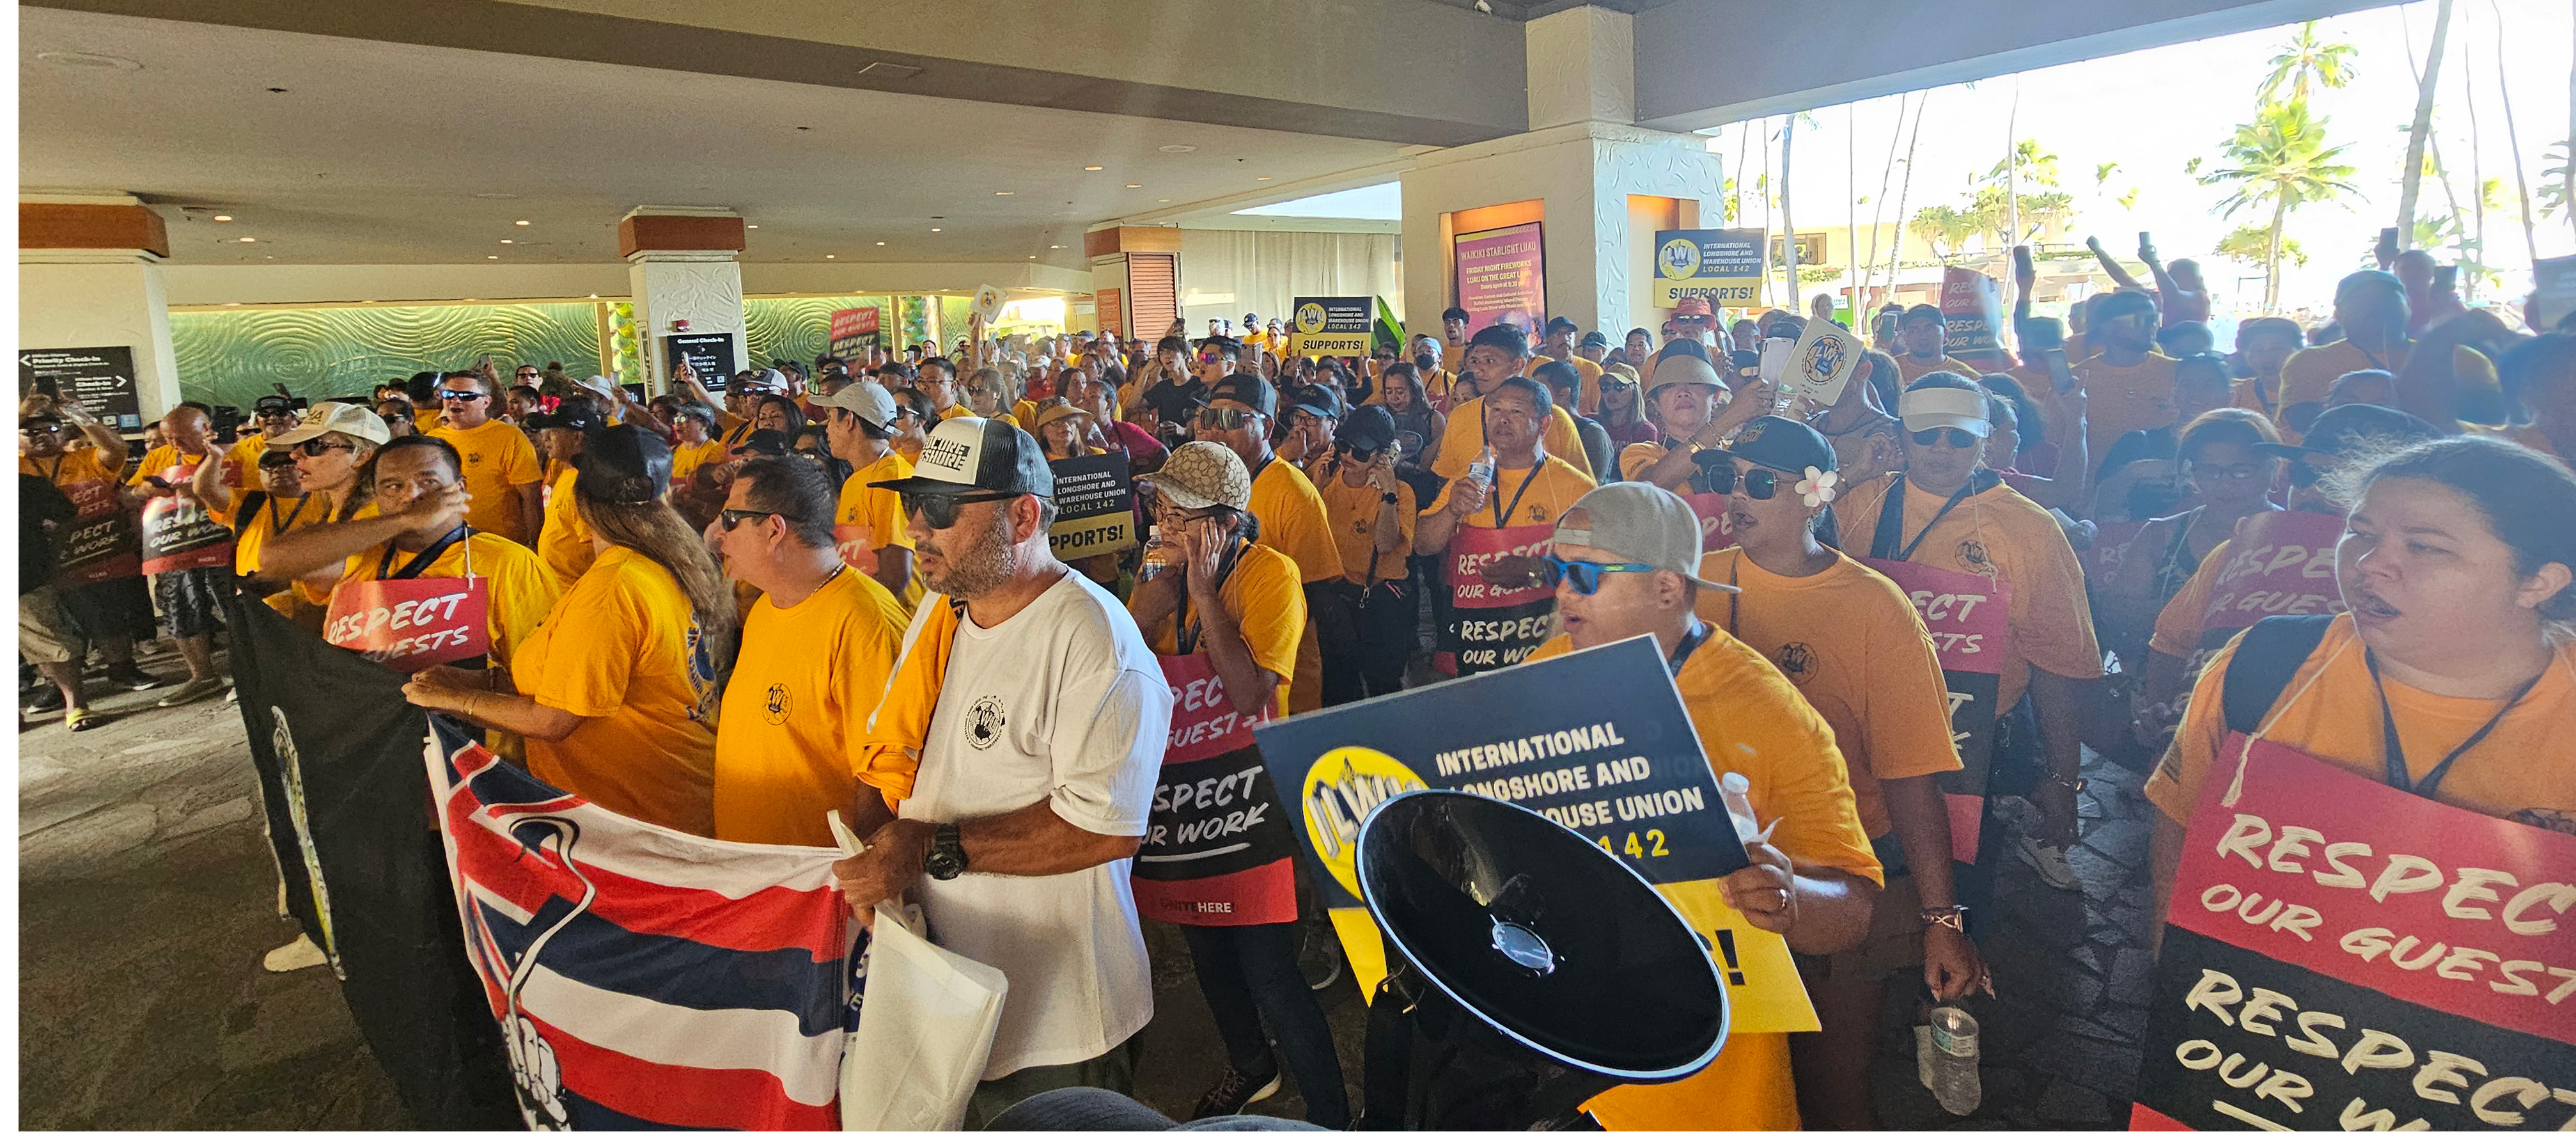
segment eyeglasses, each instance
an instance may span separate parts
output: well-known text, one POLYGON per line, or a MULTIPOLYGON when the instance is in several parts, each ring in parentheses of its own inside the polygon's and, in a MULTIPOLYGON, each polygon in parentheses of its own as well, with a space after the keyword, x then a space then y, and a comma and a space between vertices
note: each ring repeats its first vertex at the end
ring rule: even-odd
POLYGON ((354 452, 355 445, 334 443, 322 438, 314 438, 303 442, 296 447, 296 451, 307 457, 319 458, 329 451, 341 450, 354 452))
POLYGON ((439 392, 440 400, 452 402, 468 402, 485 399, 489 396, 483 392, 473 391, 443 390, 439 392))
POLYGON ((918 516, 933 530, 946 530, 957 523, 963 504, 1008 500, 1022 494, 995 492, 954 494, 905 492, 898 495, 907 517, 918 516))
POLYGON ((2262 467, 2253 465, 2209 466, 2193 464, 2189 473, 2193 479, 2222 480, 2238 482, 2246 482, 2254 479, 2265 471, 2262 467))
POLYGON ((1641 563, 1599 563, 1565 560, 1552 555, 1539 557, 1542 584, 1553 588, 1561 580, 1570 583, 1577 594, 1589 596, 1596 593, 1605 574, 1651 572, 1657 568, 1641 563))
POLYGON ((1771 500, 1777 492, 1781 477, 1775 470, 1760 468, 1748 469, 1740 475, 1732 465, 1708 468, 1705 478, 1711 492, 1722 495, 1733 494, 1740 480, 1745 496, 1754 500, 1771 500))
POLYGON ((1960 428, 1936 428, 1925 430, 1912 431, 1910 435, 1916 446, 1931 447, 1944 443, 1945 435, 1947 446, 1954 449, 1969 449, 1976 445, 1979 438, 1960 428))
POLYGON ((1199 410, 1197 421, 1200 427, 1215 430, 1232 430, 1245 427, 1262 415, 1255 412, 1228 408, 1205 407, 1199 410))
POLYGON ((789 519, 792 524, 796 518, 780 512, 738 509, 725 509, 720 511, 719 518, 723 529, 728 532, 732 532, 745 520, 755 519, 777 516, 789 519))

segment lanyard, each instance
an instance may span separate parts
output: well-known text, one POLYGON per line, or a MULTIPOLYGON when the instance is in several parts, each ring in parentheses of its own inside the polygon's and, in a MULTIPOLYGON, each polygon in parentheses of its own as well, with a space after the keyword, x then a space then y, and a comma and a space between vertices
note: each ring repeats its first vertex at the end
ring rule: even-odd
POLYGON ((1694 618, 1690 627, 1668 660, 1668 670, 1677 680, 1684 665, 1691 655, 1711 637, 1711 628, 1694 618))
MULTIPOLYGON (((1203 631, 1203 626, 1190 617, 1188 592, 1185 585, 1175 614, 1177 652, 1182 655, 1194 653, 1203 631)), ((1221 558, 1214 587, 1220 592, 1238 563, 1240 554, 1247 542, 1237 537, 1221 558)))
MULTIPOLYGON (((69 458, 67 452, 57 457, 52 468, 46 471, 46 479, 50 482, 60 484, 60 471, 69 458)), ((43 467, 38 459, 30 457, 30 461, 37 464, 39 468, 43 467)))
MULTIPOLYGON (((389 540, 375 576, 381 581, 388 578, 403 580, 416 578, 428 567, 437 561, 447 549, 466 539, 471 531, 470 526, 461 524, 429 547, 411 558, 403 568, 388 575, 395 549, 389 540)), ((470 576, 470 548, 469 544, 467 572, 470 576)))
POLYGON ((270 499, 266 510, 270 517, 272 536, 283 533, 292 526, 312 497, 308 495, 299 498, 295 509, 287 514, 282 522, 275 518, 277 514, 275 497, 270 499))
POLYGON ((2391 786, 2430 799, 2457 760, 2489 736, 2547 672, 2546 667, 2522 685, 2496 714, 2441 760, 2419 781, 2410 782, 2408 765, 2381 677, 2375 654, 2366 650, 2365 659, 2381 704, 2383 723, 2383 756, 2386 782, 2391 786))
MULTIPOLYGON (((1507 506, 1501 506, 1494 513, 1494 528, 1501 529, 1506 526, 1505 518, 1516 512, 1523 497, 1538 474, 1543 469, 1545 457, 1535 462, 1507 506)), ((1491 498, 1489 502, 1499 505, 1500 501, 1498 496, 1491 498)))
POLYGON ((1906 482, 1903 472, 1894 474, 1873 543, 1872 557, 1909 561, 1913 553, 1943 518, 1962 501, 2001 482, 2000 477, 1990 470, 1981 469, 1972 473, 1960 489, 1953 493, 1910 543, 1900 551, 1894 551, 1896 542, 1901 538, 1906 482))

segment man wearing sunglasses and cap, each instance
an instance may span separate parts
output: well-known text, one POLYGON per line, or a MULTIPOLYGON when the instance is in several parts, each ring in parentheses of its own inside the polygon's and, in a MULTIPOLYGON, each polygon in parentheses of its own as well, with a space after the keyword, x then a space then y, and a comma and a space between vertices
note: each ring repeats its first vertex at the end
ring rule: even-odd
POLYGON ((461 371, 445 375, 436 394, 445 408, 445 424, 427 432, 453 445, 463 457, 467 491, 472 495, 468 520, 476 530, 494 534, 532 548, 538 543, 544 515, 543 467, 528 436, 516 426, 493 416, 495 390, 490 378, 478 373, 461 371))
POLYGON ((63 400, 20 417, 21 474, 44 477, 71 499, 80 514, 74 525, 117 535, 103 543, 112 553, 97 560, 60 563, 67 577, 57 593, 69 626, 96 648, 107 663, 106 680, 130 690, 144 690, 171 684, 173 679, 143 671, 133 660, 133 642, 154 635, 153 614, 148 586, 139 573, 131 514, 119 486, 129 446, 122 436, 72 402, 63 400), (66 449, 65 442, 75 434, 88 438, 90 446, 66 449))
POLYGON ((876 484, 903 494, 922 576, 932 590, 913 615, 895 671, 853 767, 861 780, 882 790, 899 817, 867 837, 868 849, 835 867, 849 902, 866 919, 879 901, 915 893, 946 947, 1005 971, 1012 985, 967 1122, 979 1127, 1009 1104, 1039 1091, 1075 1085, 1130 1089, 1136 1036, 1152 1015, 1152 981, 1129 881, 1130 863, 1145 833, 1174 701, 1159 664, 1121 603, 1054 557, 1048 543, 1054 480, 1037 440, 1006 422, 961 417, 933 428, 912 477, 876 484))
POLYGON ((1800 964, 1824 1030, 1791 1038, 1808 1125, 1836 1129, 1879 1129, 1868 1074, 1886 980, 1919 975, 1938 998, 1956 1000, 1982 986, 1984 970, 1952 885, 1950 819, 1933 775, 1961 767, 1951 736, 1947 690, 1935 646, 1905 589, 1832 547, 1837 458, 1827 439, 1804 423, 1767 415, 1746 423, 1709 469, 1710 489, 1724 493, 1733 546, 1703 555, 1698 574, 1738 589, 1699 595, 1699 615, 1768 658, 1829 725, 1844 758, 1862 828, 1887 874, 1887 887, 1875 898, 1868 937, 1859 947, 1800 964))
MULTIPOLYGON (((2063 855, 2075 837, 2075 798, 2080 759, 2077 719, 2078 684, 2104 675, 2081 567, 2057 520, 1982 467, 1990 425, 1986 393, 1967 377, 1937 373, 1914 382, 1898 399, 1907 469, 1853 487, 1836 509, 1845 547, 1869 549, 1865 561, 1910 591, 2003 594, 2006 617, 1994 706, 1961 705, 1953 722, 1975 737, 1965 714, 1984 710, 1998 718, 1991 740, 1996 784, 2011 786, 2036 764, 2043 778, 2027 792, 2043 817, 2038 836, 2019 840, 2016 850, 2050 885, 2069 890, 2079 885, 2063 855)), ((1967 879, 1963 901, 1978 906, 1993 865, 1983 860, 1967 879)), ((1965 751, 1962 757, 1973 767, 1979 752, 1965 751)))
POLYGON ((1670 330, 1665 336, 1667 344, 1680 338, 1696 341, 1711 350, 1718 349, 1717 317, 1708 300, 1700 296, 1685 296, 1678 300, 1670 321, 1670 330))
MULTIPOLYGON (((1696 616, 1696 607, 1732 589, 1699 573, 1701 533, 1695 513, 1678 497, 1652 485, 1624 482, 1593 488, 1556 519, 1544 573, 1552 582, 1563 631, 1529 655, 1532 662, 1648 634, 1663 653, 1713 774, 1740 773, 1751 782, 1750 796, 1759 817, 1777 821, 1769 837, 1745 840, 1750 865, 1723 878, 1724 898, 1758 928, 1782 934, 1793 952, 1830 955, 1863 941, 1881 881, 1830 726, 1762 655, 1696 616)), ((1786 1034, 1733 1035, 1715 1061, 1698 1075, 1669 1085, 1616 1087, 1585 1104, 1594 1117, 1610 1129, 1796 1129, 1799 1123, 1786 1034)))
POLYGON ((296 427, 301 422, 302 412, 292 397, 273 394, 260 397, 255 403, 249 429, 243 431, 228 453, 226 470, 227 482, 234 489, 248 490, 257 486, 256 468, 268 448, 267 441, 296 427))

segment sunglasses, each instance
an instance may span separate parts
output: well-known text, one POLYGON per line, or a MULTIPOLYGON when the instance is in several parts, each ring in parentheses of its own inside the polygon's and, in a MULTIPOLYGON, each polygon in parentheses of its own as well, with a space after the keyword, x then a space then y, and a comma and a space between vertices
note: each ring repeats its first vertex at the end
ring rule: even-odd
POLYGON ((724 531, 732 533, 743 521, 776 516, 785 517, 794 522, 794 517, 778 512, 741 509, 722 509, 718 516, 724 531))
POLYGON ((962 507, 966 504, 1007 500, 1022 494, 994 492, 954 494, 905 492, 899 494, 901 503, 907 517, 921 517, 932 530, 945 530, 957 524, 962 507))
POLYGON ((1261 415, 1254 412, 1236 409, 1206 407, 1199 411, 1197 420, 1200 427, 1216 430, 1231 430, 1245 427, 1261 415))
POLYGON ((1744 471, 1740 476, 1734 467, 1729 465, 1708 468, 1705 478, 1711 492, 1721 495, 1728 495, 1734 493, 1740 479, 1746 497, 1755 500, 1771 500, 1776 495, 1782 478, 1776 471, 1764 468, 1756 468, 1744 471))
POLYGON ((1974 447, 1979 439, 1965 430, 1947 427, 1924 430, 1912 431, 1910 435, 1916 446, 1931 447, 1944 443, 1945 436, 1947 446, 1954 449, 1968 449, 1974 447))
POLYGON ((333 450, 354 451, 355 445, 330 442, 321 438, 314 438, 306 441, 295 447, 295 451, 300 452, 303 456, 318 458, 333 450))
POLYGON ((486 399, 488 395, 480 392, 446 390, 440 392, 439 396, 443 401, 456 402, 468 402, 486 399))
POLYGON ((63 431, 63 426, 47 424, 48 425, 32 425, 22 426, 20 432, 24 435, 34 436, 58 434, 63 431))
POLYGON ((1570 583, 1577 594, 1589 596, 1596 593, 1605 574, 1651 572, 1657 568, 1641 563, 1599 563, 1564 560, 1553 555, 1541 556, 1539 572, 1543 585, 1553 587, 1561 580, 1570 583))

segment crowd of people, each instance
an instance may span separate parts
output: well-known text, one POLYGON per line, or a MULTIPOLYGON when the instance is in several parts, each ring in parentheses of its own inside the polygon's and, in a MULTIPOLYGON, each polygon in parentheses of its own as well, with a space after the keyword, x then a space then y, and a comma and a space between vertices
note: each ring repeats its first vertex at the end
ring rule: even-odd
MULTIPOLYGON (((2224 733, 2215 694, 2238 655, 2203 619, 2232 535, 2278 511, 2323 514, 2342 616, 2297 667, 2305 683, 2274 712, 2271 738, 2469 811, 2576 831, 2576 763, 2545 737, 2576 722, 2576 475, 2576 333, 2527 334, 2428 291, 2429 257, 2346 277, 2327 326, 2248 319, 2219 354, 2196 269, 2142 252, 2154 272, 2051 319, 2015 309, 2016 355, 1957 356, 1938 307, 1872 311, 1860 371, 1829 406, 1783 399, 1759 352, 1832 311, 1721 314, 1685 297, 1660 329, 1478 321, 1463 309, 1366 357, 1302 357, 1277 319, 1134 340, 1087 332, 793 361, 719 377, 677 366, 664 393, 489 361, 327 401, 264 397, 232 438, 198 402, 171 408, 140 450, 70 401, 36 397, 21 408, 21 653, 71 730, 98 727, 87 676, 139 690, 167 683, 133 660, 158 632, 187 664, 165 707, 218 695, 222 599, 237 587, 316 631, 348 590, 394 579, 487 580, 471 651, 411 674, 410 701, 486 730, 493 748, 547 782, 666 828, 732 841, 830 846, 836 810, 867 843, 838 869, 854 909, 910 895, 948 948, 1004 970, 1012 986, 971 1122, 1053 1086, 1128 1088, 1154 994, 1128 873, 1155 808, 1174 696, 1157 656, 1201 655, 1241 717, 1289 716, 1645 634, 1658 640, 1713 770, 1741 773, 1777 835, 1752 839, 1727 899, 1796 952, 1824 1029, 1800 1036, 1739 1036, 1700 1077, 1601 1095, 1590 1109, 1611 1128, 1878 1128, 1868 1072, 1886 994, 1957 1000, 2015 979, 1988 971, 1977 943, 1997 861, 2011 856, 2068 890, 2082 747, 2148 767, 2160 887, 2224 733), (1138 547, 1059 562, 1053 461, 1120 454, 1137 484, 1138 547), (1991 692, 1959 709, 1948 599, 1991 600, 1991 692), (1958 796, 1980 797, 1982 853, 1954 855, 1958 796), (161 552, 190 527, 223 529, 222 557, 161 552)), ((1275 922, 1181 927, 1229 1065, 1192 1117, 1236 1113, 1294 1077, 1312 1123, 1345 1127, 1352 1108, 1291 902, 1275 922)))

